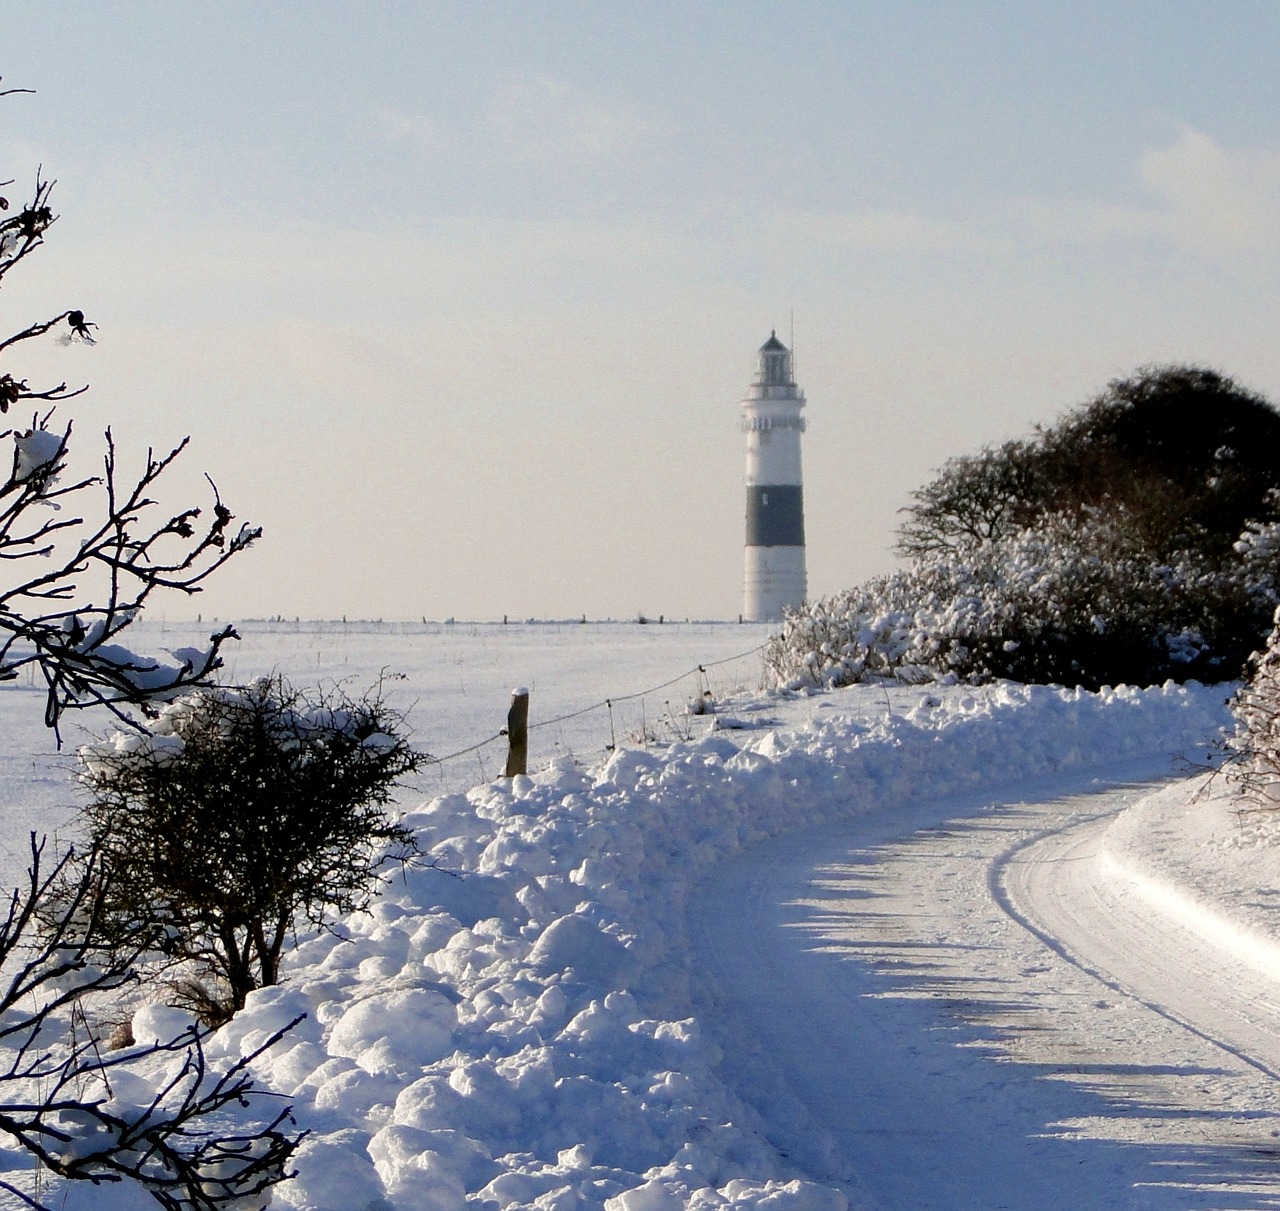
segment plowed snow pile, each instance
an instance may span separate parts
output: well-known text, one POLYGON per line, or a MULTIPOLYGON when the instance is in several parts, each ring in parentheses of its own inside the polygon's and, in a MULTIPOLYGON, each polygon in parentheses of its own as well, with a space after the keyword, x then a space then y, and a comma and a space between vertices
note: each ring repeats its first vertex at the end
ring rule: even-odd
MULTIPOLYGON (((338 922, 333 933, 303 938, 282 987, 260 991, 210 1045, 215 1061, 243 1054, 300 1012, 308 1017, 256 1065, 260 1081, 289 1098, 308 1137, 297 1158, 298 1177, 276 1189, 273 1206, 330 1211, 416 1211, 469 1206, 658 1211, 679 1207, 841 1208, 844 1195, 799 1179, 765 1141, 751 1114, 718 1077, 716 1052, 690 1011, 685 894, 707 867, 755 840, 971 788, 1072 770, 1113 769, 1134 762, 1159 775, 1179 756, 1203 756, 1203 745, 1226 721, 1223 689, 1187 686, 1091 693, 997 684, 986 688, 884 692, 863 687, 824 696, 811 721, 791 731, 711 733, 663 750, 623 750, 591 769, 564 760, 535 777, 496 782, 425 804, 408 817, 439 866, 396 877, 372 912, 338 922)), ((134 1206, 123 1191, 71 1190, 66 1207, 134 1206)), ((154 1007, 139 1012, 138 1033, 173 1025, 173 1012, 154 1007)))

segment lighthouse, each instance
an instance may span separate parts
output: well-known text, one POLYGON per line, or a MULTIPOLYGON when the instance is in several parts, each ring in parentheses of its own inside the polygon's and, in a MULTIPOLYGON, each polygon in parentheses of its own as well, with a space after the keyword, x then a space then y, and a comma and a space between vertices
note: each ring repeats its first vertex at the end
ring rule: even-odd
POLYGON ((780 620, 785 607, 798 607, 807 597, 801 456, 801 436, 807 426, 801 414, 806 398, 794 380, 791 351, 773 333, 759 351, 758 369, 742 405, 741 427, 746 434, 746 532, 743 618, 750 621, 768 622, 780 620))

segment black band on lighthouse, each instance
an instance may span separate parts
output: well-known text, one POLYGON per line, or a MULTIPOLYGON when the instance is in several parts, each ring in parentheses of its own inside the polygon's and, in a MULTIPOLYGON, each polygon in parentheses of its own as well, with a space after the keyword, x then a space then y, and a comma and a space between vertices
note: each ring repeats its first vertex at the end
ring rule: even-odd
POLYGON ((802 485, 757 485, 747 487, 746 518, 746 547, 805 546, 802 491, 802 485))

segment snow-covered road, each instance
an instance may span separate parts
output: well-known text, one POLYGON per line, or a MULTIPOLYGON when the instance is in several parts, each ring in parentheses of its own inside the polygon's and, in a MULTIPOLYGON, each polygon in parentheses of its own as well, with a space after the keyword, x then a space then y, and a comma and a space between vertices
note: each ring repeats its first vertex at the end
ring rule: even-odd
POLYGON ((1115 815, 1153 787, 1117 784, 1089 789, 1065 781, 1004 795, 939 800, 835 830, 797 834, 759 846, 720 868, 691 904, 691 932, 706 975, 703 1010, 725 1054, 722 1070, 760 1111, 773 1139, 808 1177, 845 1184, 852 1205, 918 1211, 928 1208, 1280 1208, 1280 985, 1262 962, 1245 962, 1155 906, 1102 843, 1115 815))
MULTIPOLYGON (((1280 1208, 1275 1080, 1243 1058, 1254 1046, 1211 1019, 1190 1031, 1184 1006, 1156 1012, 1164 995, 1090 949, 1095 935, 1115 936, 1113 905, 1068 927, 1068 894, 1055 880, 1091 862, 1067 826, 1118 811, 1138 795, 1115 777, 1150 778, 1208 750, 1227 719, 1221 689, 1190 685, 1088 692, 1001 684, 991 686, 855 687, 842 692, 724 700, 706 730, 664 747, 622 746, 594 765, 563 754, 533 777, 493 781, 424 802, 405 817, 438 867, 397 876, 373 908, 299 940, 280 987, 263 989, 206 1044, 211 1064, 230 1064, 301 1013, 307 1020, 252 1064, 256 1082, 287 1099, 307 1136, 271 1205, 303 1211, 576 1211, 846 1211, 842 1188, 856 1208, 1280 1208)), ((1139 872, 1142 894, 1223 939, 1262 972, 1280 973, 1280 819, 1243 820, 1228 793, 1208 812, 1181 792, 1141 800, 1107 831, 1102 861, 1139 872)), ((142 1211, 143 1192, 76 1185, 55 1192, 65 1211, 142 1211)), ((133 1017, 136 1036, 180 1029, 175 1010, 140 1004, 133 1017)), ((20 1187, 38 1180, 22 1152, 4 1151, 0 1171, 20 1187)), ((135 1099, 170 1079, 153 1065, 130 1072, 135 1099)), ((242 1108, 247 1130, 262 1101, 242 1108)))

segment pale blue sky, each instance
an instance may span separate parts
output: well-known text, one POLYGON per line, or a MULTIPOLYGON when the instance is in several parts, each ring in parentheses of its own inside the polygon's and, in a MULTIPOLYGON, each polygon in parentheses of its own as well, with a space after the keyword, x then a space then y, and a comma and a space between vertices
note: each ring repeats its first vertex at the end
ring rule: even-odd
POLYGON ((799 378, 810 399, 805 455, 811 590, 822 595, 889 568, 896 510, 944 458, 1025 432, 1143 362, 1205 361, 1280 399, 1276 290, 1280 251, 1280 5, 1162 3, 518 4, 8 4, 2 75, 39 93, 2 102, 3 175, 29 180, 38 162, 57 178, 61 219, 45 251, 0 296, 7 332, 45 311, 79 306, 102 326, 97 347, 25 351, 13 369, 94 383, 75 410, 83 437, 108 422, 135 446, 193 435, 190 471, 209 469, 238 513, 267 526, 264 542, 176 615, 553 616, 735 616, 741 604, 742 440, 735 423, 757 345, 795 312, 799 378))

